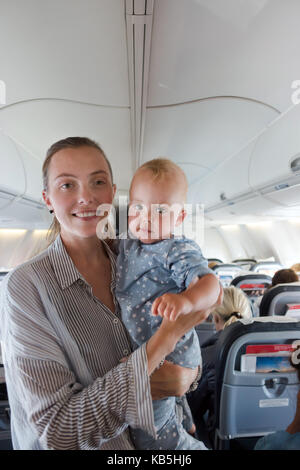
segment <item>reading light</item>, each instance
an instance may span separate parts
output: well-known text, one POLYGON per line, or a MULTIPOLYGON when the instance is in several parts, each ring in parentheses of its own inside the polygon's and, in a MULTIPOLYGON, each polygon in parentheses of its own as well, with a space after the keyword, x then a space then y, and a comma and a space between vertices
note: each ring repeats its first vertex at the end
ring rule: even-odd
POLYGON ((0 229, 0 235, 4 235, 2 236, 9 235, 21 235, 23 234, 28 230, 24 229, 0 229))
POLYGON ((271 226, 271 222, 269 221, 265 221, 263 222, 251 222, 246 224, 246 226, 250 227, 251 228, 262 228, 269 227, 271 226))
POLYGON ((235 230, 239 229, 239 225, 235 224, 230 224, 226 225, 221 225, 220 228, 226 230, 235 230))
POLYGON ((300 218, 298 217, 294 218, 287 219, 289 220, 287 221, 293 224, 298 225, 300 224, 300 218))
POLYGON ((33 235, 42 236, 46 236, 48 232, 48 229, 36 229, 33 231, 33 235))

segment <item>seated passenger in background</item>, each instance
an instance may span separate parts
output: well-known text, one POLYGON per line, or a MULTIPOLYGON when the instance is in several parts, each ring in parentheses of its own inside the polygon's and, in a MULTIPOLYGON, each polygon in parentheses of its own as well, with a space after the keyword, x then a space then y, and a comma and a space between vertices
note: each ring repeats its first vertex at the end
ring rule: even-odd
POLYGON ((216 333, 201 345, 201 349, 203 365, 202 375, 196 390, 187 394, 187 399, 190 406, 196 427, 197 435, 208 447, 212 447, 212 438, 211 433, 214 428, 214 400, 215 380, 216 344, 223 331, 223 329, 236 321, 240 319, 252 317, 250 303, 247 297, 242 290, 233 286, 224 289, 224 296, 222 304, 215 309, 212 314, 216 329, 216 333), (204 416, 208 411, 208 416, 204 416))
MULTIPOLYGON (((129 238, 120 238, 119 243, 119 251, 117 263, 116 295, 122 311, 122 317, 131 338, 133 349, 146 342, 153 334, 162 322, 162 316, 174 321, 180 315, 185 315, 194 311, 203 311, 202 321, 204 321, 217 301, 220 293, 220 286, 217 277, 210 271, 198 245, 193 241, 184 237, 178 238, 173 235, 175 227, 181 225, 185 217, 184 205, 187 191, 187 182, 184 172, 169 159, 155 159, 146 163, 138 169, 133 178, 130 189, 129 228, 129 238)), ((141 430, 132 429, 132 436, 136 449, 205 449, 202 443, 195 439, 185 431, 178 416, 174 396, 153 402, 154 418, 157 431, 157 441, 141 430)), ((201 366, 201 354, 197 334, 193 328, 178 342, 174 352, 165 359, 181 366, 194 369, 201 366)), ((189 411, 188 404, 183 402, 183 408, 187 415, 189 411)))
POLYGON ((299 282, 299 277, 293 269, 282 269, 277 271, 274 275, 272 279, 272 283, 270 287, 270 288, 275 286, 279 284, 286 283, 299 282))
MULTIPOLYGON (((297 401, 296 412, 293 420, 286 430, 280 431, 275 432, 261 438, 257 442, 254 450, 300 450, 300 390, 297 396, 297 401)), ((293 353, 291 357, 291 362, 293 366, 297 369, 297 373, 299 382, 300 382, 300 347, 298 347, 293 353)))
POLYGON ((296 273, 298 276, 299 278, 300 270, 300 263, 295 263, 297 264, 293 264, 290 268, 291 269, 296 272, 296 273))
MULTIPOLYGON (((299 282, 299 278, 295 271, 291 269, 282 269, 280 270, 279 270, 273 275, 272 282, 265 290, 265 292, 268 292, 271 288, 277 286, 275 285, 286 283, 299 282)), ((258 312, 263 296, 262 294, 261 296, 257 297, 254 302, 254 309, 258 309, 258 312)))
POLYGON ((214 269, 212 268, 221 264, 220 263, 213 261, 209 263, 208 262, 208 266, 210 269, 214 269))

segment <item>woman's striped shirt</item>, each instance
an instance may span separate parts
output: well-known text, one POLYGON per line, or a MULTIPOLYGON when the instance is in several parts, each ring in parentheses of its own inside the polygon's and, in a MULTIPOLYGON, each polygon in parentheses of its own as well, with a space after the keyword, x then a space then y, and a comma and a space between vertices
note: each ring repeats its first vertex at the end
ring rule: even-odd
MULTIPOLYGON (((130 342, 120 317, 120 312, 115 300, 116 311, 112 312, 93 294, 91 288, 78 271, 68 254, 60 237, 41 254, 10 272, 1 285, 0 331, 10 407, 13 445, 16 449, 133 449, 128 426, 141 428, 155 435, 145 344, 132 354, 127 362, 120 364, 120 359, 130 353, 130 342)), ((112 276, 111 288, 113 293, 115 282, 115 258, 111 251, 106 247, 111 262, 112 276)))

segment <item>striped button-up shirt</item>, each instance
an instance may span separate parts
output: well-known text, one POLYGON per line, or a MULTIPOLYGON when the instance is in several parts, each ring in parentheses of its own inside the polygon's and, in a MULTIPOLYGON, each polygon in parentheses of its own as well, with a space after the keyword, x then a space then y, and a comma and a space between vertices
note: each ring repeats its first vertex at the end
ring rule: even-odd
MULTIPOLYGON (((0 334, 11 413, 11 421, 13 445, 15 449, 133 449, 128 426, 141 428, 155 435, 145 344, 134 352, 124 364, 119 360, 130 353, 129 338, 120 318, 120 312, 115 300, 115 313, 111 312, 92 292, 91 288, 78 271, 67 252, 59 235, 55 242, 41 254, 10 272, 1 285, 0 334)), ((112 293, 115 283, 115 257, 106 245, 112 268, 112 293)))

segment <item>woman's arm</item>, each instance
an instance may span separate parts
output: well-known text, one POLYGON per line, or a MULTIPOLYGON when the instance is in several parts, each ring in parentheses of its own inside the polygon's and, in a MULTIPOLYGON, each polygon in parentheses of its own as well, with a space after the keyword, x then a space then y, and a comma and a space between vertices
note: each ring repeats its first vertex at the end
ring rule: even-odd
POLYGON ((63 342, 52 328, 45 314, 43 303, 36 288, 38 281, 34 283, 28 279, 14 273, 5 289, 4 302, 1 318, 1 339, 4 345, 4 359, 8 387, 13 415, 17 418, 15 428, 23 447, 34 438, 38 437, 43 449, 95 449, 100 447, 103 443, 120 435, 128 426, 139 427, 155 435, 153 419, 152 404, 147 366, 146 346, 144 345, 132 354, 126 363, 118 365, 103 376, 96 379, 87 385, 80 382, 64 349, 63 342))
POLYGON ((152 374, 150 378, 150 382, 152 399, 156 400, 164 398, 167 396, 182 396, 189 390, 191 383, 193 383, 197 377, 198 373, 198 369, 185 368, 175 364, 165 361, 163 365, 152 374))

